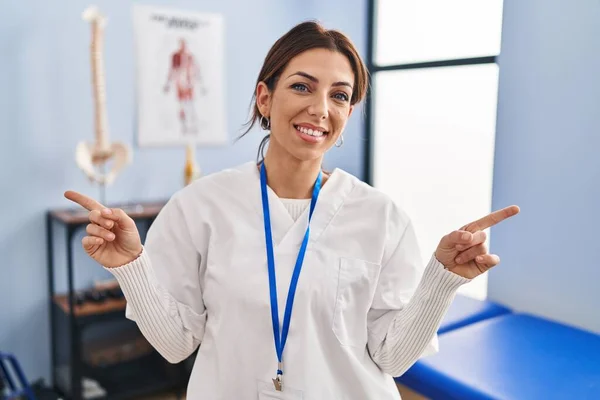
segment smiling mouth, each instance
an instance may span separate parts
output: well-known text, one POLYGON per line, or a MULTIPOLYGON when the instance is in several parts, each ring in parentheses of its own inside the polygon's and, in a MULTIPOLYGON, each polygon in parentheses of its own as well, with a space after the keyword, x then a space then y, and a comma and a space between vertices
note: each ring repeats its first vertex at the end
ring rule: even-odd
POLYGON ((294 125, 295 129, 304 134, 315 137, 320 137, 325 136, 329 133, 327 131, 323 131, 315 130, 303 127, 296 125, 294 125))

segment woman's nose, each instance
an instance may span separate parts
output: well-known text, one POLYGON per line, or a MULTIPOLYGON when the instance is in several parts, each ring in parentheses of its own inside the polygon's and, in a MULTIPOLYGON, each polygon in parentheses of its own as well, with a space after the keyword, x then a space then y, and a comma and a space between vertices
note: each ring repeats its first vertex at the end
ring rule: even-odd
POLYGON ((310 106, 308 110, 309 114, 317 117, 318 119, 323 120, 328 117, 328 103, 326 95, 315 95, 310 106))

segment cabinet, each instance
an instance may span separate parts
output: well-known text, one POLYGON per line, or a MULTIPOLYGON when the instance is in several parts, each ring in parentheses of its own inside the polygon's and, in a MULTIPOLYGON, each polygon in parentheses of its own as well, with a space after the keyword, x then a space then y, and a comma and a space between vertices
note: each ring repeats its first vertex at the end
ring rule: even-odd
MULTIPOLYGON (((193 360, 189 359, 176 365, 170 364, 159 355, 142 336, 134 322, 125 319, 125 301, 118 287, 107 290, 87 291, 88 297, 82 295, 83 291, 75 289, 74 274, 74 237, 80 230, 84 231, 88 221, 88 211, 83 209, 57 209, 47 211, 46 217, 47 239, 47 254, 52 382, 57 391, 67 398, 77 400, 89 398, 124 399, 158 391, 173 390, 183 393, 187 385, 193 360), (58 250, 57 239, 60 235, 64 237, 65 255, 64 265, 57 263, 58 250), (57 273, 66 279, 66 289, 61 292, 56 291, 57 273)), ((136 223, 144 241, 148 229, 165 202, 115 206, 125 210, 136 223)))

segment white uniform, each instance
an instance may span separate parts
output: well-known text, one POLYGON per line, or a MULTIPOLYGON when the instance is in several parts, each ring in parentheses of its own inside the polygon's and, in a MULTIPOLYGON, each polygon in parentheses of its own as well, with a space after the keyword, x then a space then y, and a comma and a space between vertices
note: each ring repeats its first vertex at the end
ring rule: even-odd
MULTIPOLYGON (((199 179, 175 194, 157 217, 148 234, 142 255, 130 264, 110 270, 118 279, 128 301, 127 316, 136 322, 150 343, 170 362, 182 361, 200 346, 189 384, 187 396, 192 400, 230 400, 284 399, 289 400, 373 399, 382 400, 400 399, 392 377, 399 376, 422 355, 437 350, 436 330, 458 287, 469 280, 447 271, 433 256, 427 267, 421 262, 413 228, 409 219, 388 197, 344 171, 335 169, 321 191, 310 225, 310 238, 296 293, 288 338, 283 355, 283 392, 275 392, 271 380, 276 376, 277 363, 272 326, 259 171, 254 162, 199 179)), ((308 207, 295 222, 273 190, 268 189, 274 249, 279 312, 282 321, 291 276, 308 221, 308 207)))

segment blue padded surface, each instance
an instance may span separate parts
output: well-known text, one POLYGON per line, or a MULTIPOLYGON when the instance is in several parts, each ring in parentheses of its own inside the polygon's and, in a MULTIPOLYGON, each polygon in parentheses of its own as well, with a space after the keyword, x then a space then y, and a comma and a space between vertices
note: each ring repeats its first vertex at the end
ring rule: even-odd
POLYGON ((438 331, 438 335, 482 320, 509 313, 512 311, 505 307, 487 300, 482 301, 474 299, 461 295, 456 295, 443 320, 438 331))
POLYGON ((600 336, 574 328, 525 314, 508 314, 499 317, 483 321, 440 335, 440 353, 420 360, 401 378, 404 384, 433 399, 548 399, 600 399, 600 336))

